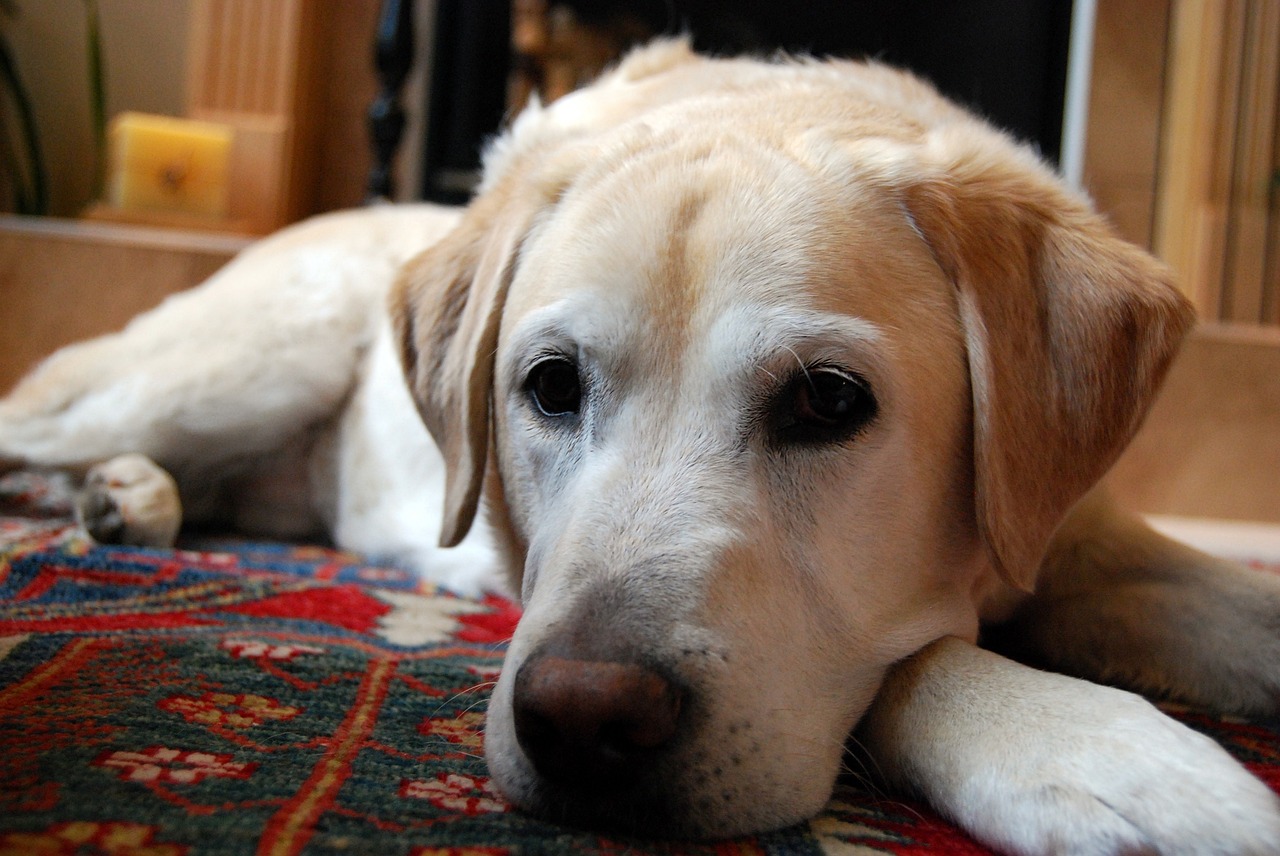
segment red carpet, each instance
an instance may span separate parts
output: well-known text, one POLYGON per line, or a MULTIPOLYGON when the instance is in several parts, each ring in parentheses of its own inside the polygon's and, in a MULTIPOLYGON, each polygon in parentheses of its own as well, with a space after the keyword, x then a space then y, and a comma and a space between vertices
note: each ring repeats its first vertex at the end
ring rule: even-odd
MULTIPOLYGON (((22 474, 0 481, 0 854, 104 854, 136 856, 331 853, 357 854, 652 853, 736 854, 970 854, 987 852, 921 805, 877 798, 843 783, 827 810, 812 823, 763 836, 698 846, 615 839, 544 823, 511 811, 490 788, 482 755, 483 711, 518 609, 501 599, 467 600, 432 591, 401 570, 364 563, 358 557, 331 550, 238 542, 194 542, 181 552, 88 547, 68 524, 65 496, 45 479, 22 474)), ((1275 787, 1280 787, 1280 723, 1240 723, 1180 712, 1180 718, 1217 739, 1275 787)))

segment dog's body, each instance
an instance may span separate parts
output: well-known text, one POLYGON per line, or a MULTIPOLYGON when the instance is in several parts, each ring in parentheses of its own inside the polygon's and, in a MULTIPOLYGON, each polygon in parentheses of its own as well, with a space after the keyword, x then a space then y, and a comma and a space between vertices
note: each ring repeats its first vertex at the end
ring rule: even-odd
POLYGON ((1191 317, 1160 265, 1114 236, 1032 157, 909 77, 872 65, 700 60, 670 43, 637 54, 598 85, 522 117, 489 159, 485 188, 464 214, 423 207, 338 215, 297 227, 250 250, 199 290, 173 298, 119 335, 61 351, 0 404, 0 461, 89 469, 94 521, 123 512, 122 538, 164 542, 177 526, 172 473, 191 517, 213 515, 280 536, 325 525, 342 546, 401 557, 455 588, 499 585, 503 567, 526 607, 490 708, 486 750, 497 785, 518 805, 548 816, 667 835, 723 835, 798 821, 828 798, 851 729, 885 778, 921 794, 984 840, 1013 853, 1270 853, 1280 851, 1280 812, 1274 795, 1219 749, 1128 693, 1020 665, 974 646, 985 622, 1017 653, 1076 674, 1243 712, 1274 712, 1280 699, 1280 584, 1166 541, 1087 493, 1136 429, 1191 317), (483 492, 492 530, 472 521, 483 492))
POLYGON ((174 296, 117 335, 62 349, 0 404, 0 456, 80 470, 99 464, 90 477, 91 487, 108 496, 104 521, 91 520, 90 529, 123 524, 127 529, 107 536, 130 543, 164 543, 174 537, 180 513, 188 523, 214 523, 281 538, 328 532, 344 546, 408 563, 444 585, 469 594, 502 583, 496 560, 482 530, 461 550, 438 547, 444 464, 408 397, 384 308, 399 267, 456 226, 460 212, 431 206, 388 206, 315 218, 256 244, 199 288, 174 296), (181 504, 171 501, 170 488, 143 459, 121 453, 140 453, 163 464, 181 492, 181 504), (116 502, 130 506, 120 521, 108 511, 116 502))

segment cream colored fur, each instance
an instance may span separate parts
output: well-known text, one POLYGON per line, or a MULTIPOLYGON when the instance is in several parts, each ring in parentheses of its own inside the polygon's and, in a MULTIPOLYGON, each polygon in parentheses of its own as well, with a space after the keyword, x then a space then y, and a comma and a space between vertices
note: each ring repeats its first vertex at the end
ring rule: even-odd
POLYGON ((1129 693, 1080 679, 1110 680, 1228 711, 1275 713, 1280 695, 1280 583, 1166 541, 1088 492, 1138 427, 1191 316, 1161 265, 1124 242, 1032 156, 909 77, 871 64, 699 59, 677 42, 642 50, 599 83, 547 108, 529 108, 490 152, 482 194, 461 215, 430 208, 384 209, 325 218, 263 242, 205 285, 139 319, 123 334, 62 351, 0 404, 0 460, 80 467, 140 452, 172 472, 189 510, 280 533, 326 525, 342 546, 399 555, 443 583, 470 590, 509 583, 526 608, 490 706, 485 748, 496 784, 516 805, 546 816, 665 835, 722 836, 803 821, 827 800, 851 731, 889 782, 920 794, 987 843, 1010 853, 1278 853, 1280 810, 1272 793, 1220 749, 1129 693), (680 732, 627 788, 587 790, 551 780, 528 759, 512 714, 521 666, 567 645, 602 661, 643 663, 685 691, 680 732), (788 384, 833 367, 868 384, 875 414, 848 437, 802 444, 781 438, 788 384), (550 355, 573 362, 582 380, 581 406, 570 419, 545 416, 530 399, 530 371, 550 355), (1041 672, 975 646, 986 627, 1008 653, 1079 676, 1041 672))

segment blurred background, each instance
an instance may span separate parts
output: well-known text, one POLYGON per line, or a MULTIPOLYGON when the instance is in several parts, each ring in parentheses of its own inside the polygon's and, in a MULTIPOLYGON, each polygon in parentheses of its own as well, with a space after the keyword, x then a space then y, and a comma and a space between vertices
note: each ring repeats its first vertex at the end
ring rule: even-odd
POLYGON ((168 293, 198 282, 251 239, 309 215, 383 199, 464 203, 472 190, 483 144, 531 95, 549 102, 589 80, 629 47, 656 35, 689 33, 699 49, 720 53, 784 51, 879 59, 908 67, 1039 150, 1091 196, 1124 236, 1162 256, 1174 269, 1203 319, 1138 447, 1116 471, 1123 490, 1148 509, 1280 521, 1280 22, 1280 2, 1265 0, 751 0, 0 0, 0 212, 0 357, 0 391, 59 343, 117 326, 168 293))

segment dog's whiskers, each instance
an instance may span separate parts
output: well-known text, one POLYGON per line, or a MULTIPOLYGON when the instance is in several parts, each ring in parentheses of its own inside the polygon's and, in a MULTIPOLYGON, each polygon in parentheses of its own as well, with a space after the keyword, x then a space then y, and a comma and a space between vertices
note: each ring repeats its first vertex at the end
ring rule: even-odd
MULTIPOLYGON (((434 712, 438 714, 458 699, 485 689, 491 689, 496 686, 497 681, 487 681, 466 687, 440 701, 434 712)), ((459 712, 459 714, 469 712, 487 700, 483 698, 475 698, 459 712)))

